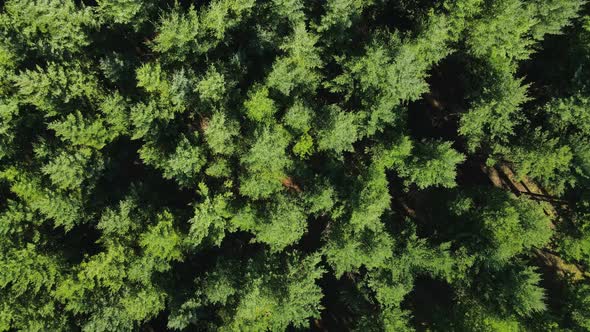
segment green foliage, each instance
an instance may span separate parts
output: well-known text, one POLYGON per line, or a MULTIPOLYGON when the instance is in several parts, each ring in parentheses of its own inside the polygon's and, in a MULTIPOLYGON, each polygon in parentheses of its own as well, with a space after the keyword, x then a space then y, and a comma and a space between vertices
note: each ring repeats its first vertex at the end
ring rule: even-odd
POLYGON ((308 157, 313 154, 314 146, 313 138, 307 133, 304 133, 299 139, 293 147, 293 153, 298 156, 302 159, 304 159, 308 157))
POLYGON ((268 197, 282 188, 281 180, 285 178, 292 163, 291 159, 286 155, 286 150, 290 138, 287 132, 282 128, 270 129, 266 127, 257 135, 258 137, 250 149, 241 161, 247 171, 245 176, 241 179, 240 188, 240 192, 244 195, 255 199, 268 197))
POLYGON ((585 267, 590 266, 590 247, 588 246, 590 243, 590 202, 586 197, 582 197, 576 205, 571 217, 571 224, 569 229, 563 229, 563 233, 559 233, 557 242, 560 254, 567 258, 567 259, 578 263, 585 267))
POLYGON ((74 1, 64 0, 48 0, 44 1, 24 0, 15 0, 7 1, 3 8, 3 16, 0 23, 4 37, 11 37, 17 46, 21 52, 37 52, 42 55, 51 56, 58 56, 65 53, 77 53, 90 43, 87 33, 94 24, 91 8, 78 8, 74 1))
POLYGON ((475 22, 473 26, 469 28, 469 36, 467 40, 471 51, 476 57, 488 57, 493 64, 500 63, 505 59, 510 61, 526 59, 531 52, 531 47, 534 41, 529 35, 529 31, 535 26, 537 22, 531 9, 527 6, 525 2, 518 0, 501 0, 497 1, 491 1, 485 10, 483 17, 475 22))
POLYGON ((183 68, 172 73, 168 73, 162 70, 160 63, 147 63, 137 69, 137 86, 142 88, 147 92, 157 96, 162 105, 170 105, 171 111, 178 112, 184 111, 190 90, 191 83, 187 73, 183 68))
POLYGON ((146 143, 139 151, 141 159, 145 162, 162 170, 163 177, 169 179, 173 179, 181 186, 186 187, 195 186, 199 179, 197 177, 204 166, 206 162, 202 147, 193 143, 198 139, 194 136, 189 138, 183 135, 173 151, 167 153, 151 142, 146 143))
POLYGON ((98 0, 98 14, 109 23, 122 24, 129 24, 135 27, 137 27, 146 20, 147 11, 152 5, 151 1, 142 2, 138 2, 131 0, 98 0))
POLYGON ((132 197, 128 197, 119 202, 118 209, 107 208, 103 212, 97 225, 97 228, 107 236, 106 238, 110 240, 114 236, 124 238, 132 234, 142 226, 138 221, 138 216, 136 216, 136 211, 138 207, 138 202, 132 197))
POLYGON ((163 271, 169 269, 168 263, 174 261, 178 261, 182 259, 182 252, 180 246, 182 238, 174 228, 173 223, 173 216, 169 211, 165 211, 157 216, 157 224, 148 228, 147 232, 141 235, 139 243, 143 250, 145 255, 154 262, 150 262, 157 271, 163 271))
POLYGON ((590 328, 590 312, 588 311, 590 300, 590 286, 586 285, 580 285, 580 287, 575 290, 574 297, 574 301, 570 304, 570 308, 573 309, 571 313, 572 319, 581 329, 586 329, 590 328))
POLYGON ((356 114, 343 111, 336 107, 330 107, 327 111, 329 115, 325 128, 319 131, 317 142, 319 151, 334 150, 337 154, 346 151, 350 152, 354 151, 352 144, 358 140, 358 117, 356 114))
POLYGON ((589 328, 590 208, 590 15, 582 0, 462 0, 426 1, 337 0, 319 1, 287 0, 136 1, 8 0, 0 3, 0 331, 155 331, 167 328, 186 331, 276 331, 313 329, 347 331, 583 331, 589 328))
POLYGON ((298 24, 294 29, 293 38, 280 47, 288 56, 278 58, 273 66, 272 70, 268 77, 268 86, 276 89, 286 95, 290 95, 293 90, 298 87, 302 87, 307 91, 313 92, 318 86, 321 78, 317 71, 322 65, 322 61, 314 47, 317 42, 317 37, 306 31, 305 24, 298 24))
POLYGON ((46 164, 42 168, 42 172, 48 176, 56 187, 62 190, 73 190, 80 189, 83 182, 88 179, 91 179, 99 174, 103 169, 102 161, 99 156, 93 155, 92 151, 87 149, 81 149, 74 151, 63 151, 59 153, 46 164))
POLYGON ((206 52, 213 48, 223 41, 226 32, 240 23, 244 16, 248 15, 250 10, 254 6, 254 1, 250 0, 218 0, 210 3, 208 7, 199 13, 192 6, 186 14, 178 7, 163 17, 158 28, 159 32, 151 46, 154 51, 166 54, 166 56, 172 60, 181 60, 190 54, 194 54, 198 55, 206 52))
POLYGON ((210 67, 207 71, 205 75, 197 84, 194 90, 199 93, 200 98, 205 101, 215 102, 219 102, 224 96, 226 92, 225 79, 223 75, 217 71, 214 67, 210 67))
POLYGON ((522 316, 531 315, 535 313, 545 311, 547 307, 545 303, 545 290, 538 285, 542 277, 530 268, 518 274, 514 274, 515 278, 513 282, 513 290, 507 294, 508 296, 514 304, 512 304, 516 313, 522 316))
POLYGON ((212 161, 205 171, 205 174, 212 177, 216 178, 220 178, 227 177, 231 176, 231 171, 230 166, 227 161, 228 160, 222 159, 219 159, 212 161))
POLYGON ((233 316, 226 326, 222 326, 221 330, 245 330, 249 331, 262 330, 284 330, 291 324, 296 327, 304 327, 309 317, 318 317, 320 306, 319 302, 322 296, 318 286, 313 282, 322 275, 323 271, 315 266, 319 261, 319 256, 312 256, 300 262, 303 266, 298 264, 293 266, 289 264, 286 271, 276 276, 284 278, 281 282, 285 285, 278 289, 272 290, 272 279, 268 280, 271 287, 264 285, 265 279, 257 278, 246 284, 246 293, 242 295, 233 316), (282 293, 282 296, 276 296, 282 293))
POLYGON ((131 197, 120 202, 118 211, 108 210, 100 220, 99 227, 104 233, 109 235, 102 244, 104 250, 84 259, 73 274, 61 283, 56 290, 56 296, 65 306, 66 310, 78 314, 84 314, 86 318, 82 322, 82 331, 134 330, 140 323, 155 317, 165 306, 166 293, 157 285, 152 284, 152 279, 156 272, 169 271, 171 262, 183 260, 183 237, 176 229, 173 215, 168 211, 150 214, 155 216, 152 222, 147 211, 139 211, 136 200, 131 197), (131 232, 140 227, 146 229, 139 234, 131 232))
POLYGON ((311 122, 314 116, 314 112, 300 100, 297 100, 287 111, 283 119, 286 125, 294 130, 303 132, 307 132, 311 127, 311 122))
POLYGON ((522 177, 527 176, 531 178, 540 180, 546 187, 558 192, 563 192, 566 185, 575 181, 569 174, 571 173, 570 169, 573 157, 573 154, 569 146, 560 146, 557 138, 549 139, 542 134, 537 130, 534 134, 533 138, 526 137, 525 140, 529 146, 518 147, 506 154, 511 156, 512 160, 516 165, 516 171, 522 177))
POLYGON ((446 20, 434 18, 426 23, 419 36, 413 40, 404 40, 397 34, 391 34, 387 40, 375 40, 367 47, 364 55, 345 64, 346 71, 341 75, 337 76, 330 84, 332 91, 346 93, 346 97, 350 98, 358 86, 363 95, 359 96, 362 106, 366 110, 364 115, 367 122, 366 129, 367 135, 372 135, 383 130, 384 125, 391 125, 400 120, 401 115, 400 106, 405 102, 416 100, 424 93, 428 91, 428 85, 425 80, 428 69, 451 50, 444 44, 450 37, 446 20))
POLYGON ((208 189, 201 184, 201 191, 206 197, 204 201, 195 206, 195 213, 194 218, 190 219, 191 227, 189 231, 187 239, 190 246, 199 246, 206 238, 219 247, 225 235, 225 231, 229 226, 229 220, 233 215, 230 206, 231 193, 226 193, 212 198, 208 197, 208 189))
POLYGON ((280 251, 299 240, 306 230, 307 226, 306 216, 303 209, 296 200, 280 195, 276 195, 275 202, 269 204, 265 210, 256 210, 249 206, 238 212, 231 221, 234 226, 240 229, 252 232, 255 236, 255 241, 264 243, 270 246, 271 251, 280 251))
POLYGON ((273 256, 255 256, 255 259, 219 262, 213 271, 207 272, 205 276, 195 281, 199 287, 194 297, 183 304, 177 312, 173 312, 173 320, 169 323, 169 327, 179 329, 186 327, 190 321, 198 317, 197 308, 204 304, 220 306, 223 314, 218 317, 219 326, 211 321, 208 327, 223 331, 249 331, 284 330, 291 325, 299 328, 304 327, 310 318, 319 316, 321 291, 316 282, 325 271, 318 265, 321 259, 316 253, 304 258, 295 253, 283 259, 273 256))
POLYGON ((171 53, 181 58, 192 50, 192 48, 196 48, 197 37, 200 30, 200 25, 199 18, 196 11, 192 7, 188 12, 182 13, 178 8, 163 16, 158 29, 158 34, 154 41, 152 48, 154 51, 162 53, 171 53))
POLYGON ((1 159, 14 153, 11 147, 13 141, 15 137, 15 124, 19 110, 16 101, 10 102, 4 102, 0 104, 0 159, 1 159))
POLYGON ((321 23, 318 29, 319 33, 332 28, 343 29, 348 29, 352 24, 354 19, 360 16, 364 8, 370 5, 373 1, 351 0, 329 0, 326 5, 326 14, 321 19, 321 23))
POLYGON ((498 71, 485 78, 491 80, 495 83, 484 90, 479 99, 475 101, 470 110, 461 117, 460 122, 459 133, 467 139, 469 148, 472 152, 485 143, 490 145, 497 144, 505 144, 514 131, 514 127, 519 123, 521 119, 519 115, 520 106, 528 100, 527 93, 527 86, 522 84, 522 80, 516 79, 508 72, 502 71, 498 71))
POLYGON ((453 203, 452 209, 458 217, 469 221, 466 227, 480 233, 474 236, 472 245, 478 247, 473 249, 483 255, 482 260, 492 265, 504 264, 513 257, 532 247, 542 247, 548 242, 552 234, 549 217, 544 213, 542 206, 535 202, 523 197, 517 198, 507 193, 500 191, 477 192, 473 197, 460 198, 453 203), (513 236, 519 234, 518 238, 513 236), (477 222, 477 226, 472 224, 477 222))
POLYGON ((234 121, 230 119, 223 113, 214 113, 208 122, 205 130, 205 139, 209 147, 213 153, 225 155, 230 155, 234 153, 236 146, 235 141, 239 133, 239 125, 234 121))
POLYGON ((406 182, 415 184, 420 188, 424 188, 432 186, 439 186, 451 188, 456 186, 455 179, 457 165, 461 163, 465 160, 465 156, 453 149, 450 142, 425 141, 417 145, 413 156, 407 159, 405 163, 397 167, 397 170, 402 177, 407 179, 406 182))
POLYGON ((268 88, 264 87, 260 87, 250 94, 248 100, 243 104, 246 109, 246 114, 251 120, 259 122, 270 122, 277 110, 275 104, 273 100, 269 98, 269 92, 268 88))
POLYGON ((56 227, 63 226, 66 230, 70 230, 74 224, 83 222, 85 218, 79 193, 60 193, 55 191, 50 188, 44 187, 42 185, 41 177, 33 174, 20 172, 15 169, 11 169, 2 175, 11 183, 11 191, 27 204, 32 209, 53 220, 56 227))
POLYGON ((65 141, 68 141, 74 144, 97 149, 101 149, 118 135, 118 132, 109 130, 104 120, 100 118, 94 120, 90 120, 83 117, 80 111, 75 111, 77 112, 68 114, 63 121, 55 121, 49 124, 47 128, 54 130, 56 135, 65 141))
POLYGON ((553 0, 551 1, 534 1, 532 5, 535 11, 535 17, 538 23, 532 28, 532 34, 535 39, 541 39, 546 34, 556 34, 560 33, 564 26, 569 25, 572 18, 576 17, 584 2, 579 0, 553 0))
POLYGON ((584 136, 590 135, 590 116, 587 111, 587 109, 590 105, 590 100, 587 96, 579 95, 572 96, 574 97, 552 100, 547 106, 547 113, 549 117, 549 123, 553 130, 556 134, 565 135, 572 133, 578 133, 584 136))
POLYGON ((15 85, 18 89, 18 95, 21 102, 31 104, 35 106, 46 114, 46 116, 51 117, 67 112, 80 103, 94 103, 98 101, 102 94, 95 76, 88 69, 85 65, 75 62, 66 66, 50 62, 45 69, 37 65, 35 70, 26 70, 20 73, 15 79, 15 85))
POLYGON ((364 266, 370 269, 381 266, 391 257, 394 241, 389 234, 381 229, 377 232, 366 229, 356 232, 354 230, 339 228, 335 225, 335 229, 328 234, 328 239, 324 248, 324 252, 327 261, 334 270, 336 276, 340 277, 346 272, 355 272, 364 266))
POLYGON ((462 306, 464 311, 460 313, 464 316, 463 320, 460 324, 460 328, 472 331, 485 332, 506 331, 515 332, 519 331, 523 328, 516 317, 501 317, 497 315, 492 311, 483 307, 477 303, 467 303, 462 306))

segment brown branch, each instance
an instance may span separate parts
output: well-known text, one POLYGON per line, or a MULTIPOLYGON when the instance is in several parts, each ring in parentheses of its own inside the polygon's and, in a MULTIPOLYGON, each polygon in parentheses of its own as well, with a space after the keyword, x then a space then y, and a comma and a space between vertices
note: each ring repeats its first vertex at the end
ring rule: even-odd
POLYGON ((292 178, 290 177, 286 177, 281 180, 282 185, 288 189, 292 190, 298 193, 301 193, 302 191, 302 190, 298 184, 294 182, 292 178))

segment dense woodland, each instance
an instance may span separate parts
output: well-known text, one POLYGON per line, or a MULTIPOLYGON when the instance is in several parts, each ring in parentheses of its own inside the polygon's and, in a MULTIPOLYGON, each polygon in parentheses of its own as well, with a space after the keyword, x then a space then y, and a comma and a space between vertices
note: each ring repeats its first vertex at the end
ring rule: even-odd
POLYGON ((590 6, 579 0, 158 0, 5 0, 0 7, 0 331, 590 331, 590 6))

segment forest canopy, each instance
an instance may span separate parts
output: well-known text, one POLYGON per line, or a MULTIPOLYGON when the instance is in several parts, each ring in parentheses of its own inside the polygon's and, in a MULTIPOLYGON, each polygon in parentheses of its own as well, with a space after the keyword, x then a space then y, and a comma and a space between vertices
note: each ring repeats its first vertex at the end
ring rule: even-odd
POLYGON ((0 331, 590 331, 590 7, 582 0, 140 0, 7 0, 0 3, 0 331))

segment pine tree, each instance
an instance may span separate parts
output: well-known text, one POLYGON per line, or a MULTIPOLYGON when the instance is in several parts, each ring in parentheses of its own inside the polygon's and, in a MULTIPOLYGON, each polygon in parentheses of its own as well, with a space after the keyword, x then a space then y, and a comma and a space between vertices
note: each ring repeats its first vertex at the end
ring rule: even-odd
POLYGON ((320 329, 342 331, 583 331, 589 328, 588 271, 590 264, 590 84, 590 28, 587 4, 580 0, 311 1, 295 0, 130 1, 8 0, 0 3, 0 331, 154 331, 158 330, 273 331, 320 329))

